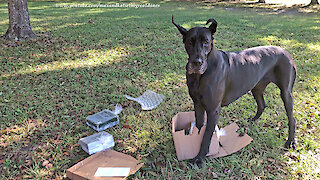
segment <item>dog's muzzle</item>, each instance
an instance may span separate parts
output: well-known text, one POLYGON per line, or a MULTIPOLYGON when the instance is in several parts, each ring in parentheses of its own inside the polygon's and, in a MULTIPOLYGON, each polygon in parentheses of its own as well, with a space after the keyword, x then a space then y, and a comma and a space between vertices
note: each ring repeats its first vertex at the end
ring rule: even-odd
POLYGON ((187 73, 190 74, 202 74, 206 71, 207 67, 207 63, 206 61, 199 58, 200 59, 196 59, 188 62, 187 65, 187 73))

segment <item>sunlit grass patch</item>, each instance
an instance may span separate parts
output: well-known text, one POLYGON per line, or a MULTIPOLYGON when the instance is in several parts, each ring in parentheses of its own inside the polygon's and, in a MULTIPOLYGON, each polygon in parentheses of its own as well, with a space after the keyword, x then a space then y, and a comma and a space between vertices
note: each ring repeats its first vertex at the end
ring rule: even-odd
MULTIPOLYGON (((93 67, 101 65, 108 65, 114 63, 118 63, 121 61, 121 57, 126 56, 128 53, 124 48, 118 47, 113 49, 107 50, 90 50, 82 52, 77 52, 80 53, 75 55, 78 56, 82 56, 81 58, 77 59, 68 59, 72 57, 70 57, 66 59, 61 59, 58 61, 50 60, 53 62, 43 64, 39 64, 34 66, 29 66, 25 68, 15 72, 1 75, 2 77, 6 77, 16 75, 22 74, 37 73, 42 73, 52 71, 57 71, 61 70, 66 69, 78 68, 93 67)), ((37 54, 33 54, 30 56, 37 58, 41 57, 46 55, 39 53, 37 54)))
POLYGON ((291 171, 294 176, 298 178, 299 177, 303 177, 307 179, 313 179, 313 177, 318 177, 320 172, 319 166, 320 168, 320 163, 319 150, 316 151, 318 152, 308 151, 308 150, 302 153, 294 153, 296 152, 289 153, 287 154, 288 158, 287 163, 291 168, 291 171))

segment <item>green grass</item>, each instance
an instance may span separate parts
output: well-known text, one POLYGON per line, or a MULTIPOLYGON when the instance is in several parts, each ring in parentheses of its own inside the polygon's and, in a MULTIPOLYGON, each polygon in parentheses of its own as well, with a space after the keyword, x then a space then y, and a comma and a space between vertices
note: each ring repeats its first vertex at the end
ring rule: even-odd
MULTIPOLYGON (((65 178, 65 170, 88 156, 77 143, 79 139, 96 132, 85 124, 85 118, 89 115, 105 109, 113 109, 116 103, 121 103, 124 108, 120 115, 120 124, 108 130, 114 137, 117 142, 114 149, 142 160, 145 164, 131 179, 211 179, 213 171, 222 179, 320 179, 320 154, 320 125, 319 121, 320 83, 320 16, 291 13, 273 14, 245 9, 236 9, 214 8, 200 3, 184 2, 164 2, 150 1, 155 4, 160 4, 161 8, 55 8, 60 2, 49 2, 28 2, 31 24, 35 33, 39 36, 39 40, 14 43, 0 40, 0 115, 1 119, 0 124, 0 179, 55 179, 65 178), (187 59, 179 32, 171 23, 171 14, 175 15, 176 22, 187 28, 204 25, 207 19, 214 17, 218 22, 218 29, 215 38, 215 46, 219 49, 236 51, 255 46, 272 44, 286 48, 293 56, 298 68, 298 73, 293 95, 295 103, 294 114, 297 120, 297 129, 296 133, 297 151, 284 151, 283 146, 287 137, 287 120, 279 92, 275 85, 268 85, 265 95, 267 107, 260 120, 253 124, 248 123, 247 119, 255 114, 256 106, 253 97, 248 94, 222 110, 219 125, 225 126, 235 121, 254 139, 252 143, 238 152, 226 157, 215 159, 207 159, 203 169, 193 169, 188 166, 186 161, 179 162, 176 157, 171 132, 171 119, 177 112, 193 110, 193 104, 187 92, 185 76, 185 66, 187 59), (138 96, 148 89, 163 94, 167 97, 157 109, 143 112, 137 103, 126 100, 124 95, 138 96), (133 129, 122 128, 126 121, 133 129), (45 167, 41 166, 45 160, 51 165, 45 167), (89 23, 90 18, 94 23, 89 23)), ((8 26, 7 3, 0 2, 0 34, 4 34, 8 26)), ((97 1, 89 1, 84 4, 97 4, 97 1)), ((65 4, 77 4, 77 1, 69 1, 65 4)), ((148 1, 135 1, 140 4, 148 1)))
POLYGON ((308 1, 294 0, 290 1, 282 0, 277 1, 273 1, 274 5, 269 1, 266 2, 268 3, 256 3, 258 2, 254 0, 252 1, 222 1, 209 1, 205 2, 207 5, 219 7, 236 8, 251 8, 258 12, 264 11, 264 12, 280 14, 278 13, 306 13, 319 14, 320 6, 320 5, 307 5, 308 1))

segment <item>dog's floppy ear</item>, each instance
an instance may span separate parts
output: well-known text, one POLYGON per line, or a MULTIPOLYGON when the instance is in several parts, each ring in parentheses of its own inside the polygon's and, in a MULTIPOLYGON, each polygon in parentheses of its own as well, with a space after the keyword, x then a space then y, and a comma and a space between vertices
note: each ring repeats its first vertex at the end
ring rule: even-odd
POLYGON ((216 32, 217 24, 216 19, 215 21, 212 17, 212 19, 209 19, 206 24, 207 26, 211 21, 211 24, 208 29, 211 31, 212 35, 216 32))
POLYGON ((184 37, 187 33, 187 30, 174 22, 174 19, 172 14, 172 22, 177 28, 184 37))

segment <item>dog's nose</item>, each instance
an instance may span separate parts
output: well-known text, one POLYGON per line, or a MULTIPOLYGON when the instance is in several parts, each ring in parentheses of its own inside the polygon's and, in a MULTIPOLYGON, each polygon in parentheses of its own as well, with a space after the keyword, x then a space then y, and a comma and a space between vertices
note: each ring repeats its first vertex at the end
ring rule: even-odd
POLYGON ((201 66, 203 62, 201 59, 195 59, 193 62, 193 64, 197 66, 201 66))

